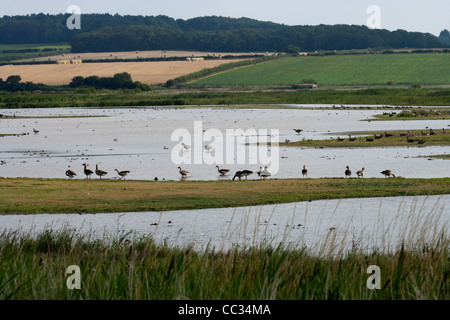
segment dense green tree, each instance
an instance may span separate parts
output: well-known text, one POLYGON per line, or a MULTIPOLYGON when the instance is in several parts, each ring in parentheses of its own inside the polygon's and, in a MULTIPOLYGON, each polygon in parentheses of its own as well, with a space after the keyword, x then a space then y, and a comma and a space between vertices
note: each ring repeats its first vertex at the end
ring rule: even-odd
POLYGON ((196 50, 216 52, 250 52, 281 51, 289 45, 296 46, 306 51, 381 48, 387 49, 408 47, 413 48, 426 48, 445 47, 443 40, 447 40, 448 31, 444 30, 439 38, 430 34, 399 30, 391 32, 387 30, 370 29, 365 26, 345 25, 292 26, 243 18, 238 19, 213 16, 195 18, 187 20, 175 19, 165 16, 125 16, 106 14, 82 14, 82 29, 69 30, 66 25, 69 14, 50 15, 41 13, 22 16, 5 16, 0 19, 0 44, 59 43, 71 43, 73 52, 96 52, 146 50, 196 50))

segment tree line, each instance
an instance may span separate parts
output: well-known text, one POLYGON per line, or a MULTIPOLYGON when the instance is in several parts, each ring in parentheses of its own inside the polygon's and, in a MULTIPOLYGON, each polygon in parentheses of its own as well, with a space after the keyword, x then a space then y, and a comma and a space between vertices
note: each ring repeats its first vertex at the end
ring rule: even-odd
POLYGON ((305 51, 324 50, 341 50, 375 48, 395 49, 408 47, 413 48, 431 48, 448 46, 444 41, 447 37, 437 37, 428 33, 410 32, 403 30, 390 31, 380 29, 376 30, 370 29, 365 26, 345 25, 292 26, 244 18, 229 18, 213 16, 196 18, 185 20, 172 18, 165 16, 127 16, 104 14, 82 14, 81 19, 81 29, 69 30, 66 25, 69 14, 50 15, 46 14, 34 14, 25 16, 5 16, 0 19, 0 44, 51 43, 71 43, 72 52, 95 52, 149 50, 193 50, 219 52, 281 51, 291 44, 305 51))
MULTIPOLYGON (((126 72, 116 74, 112 77, 105 77, 91 76, 87 77, 77 76, 73 78, 69 86, 74 89, 108 89, 112 90, 127 89, 137 89, 143 91, 150 91, 152 86, 137 81, 133 81, 131 75, 126 72)), ((11 75, 6 80, 0 79, 0 90, 3 91, 13 92, 24 91, 34 91, 38 90, 43 91, 53 91, 58 87, 42 84, 37 84, 30 82, 21 82, 22 80, 19 75, 11 75)), ((66 86, 59 86, 60 90, 68 87, 66 86)))

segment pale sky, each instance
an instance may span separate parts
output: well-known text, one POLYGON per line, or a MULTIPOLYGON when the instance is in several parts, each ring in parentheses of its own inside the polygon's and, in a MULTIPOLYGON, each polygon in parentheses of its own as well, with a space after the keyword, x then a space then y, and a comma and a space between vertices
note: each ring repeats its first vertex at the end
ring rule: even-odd
POLYGON ((161 1, 147 0, 95 0, 22 0, 18 1, 0 0, 0 16, 9 15, 24 15, 34 13, 48 13, 52 14, 65 13, 69 5, 76 5, 80 7, 82 13, 105 13, 125 15, 139 15, 148 16, 165 15, 177 19, 187 19, 196 17, 213 15, 237 18, 243 17, 292 25, 343 24, 366 25, 370 16, 367 12, 367 8, 371 5, 377 5, 380 9, 380 28, 391 30, 403 29, 409 31, 428 32, 437 36, 444 29, 450 30, 450 0, 340 0, 270 0, 165 0, 161 1))

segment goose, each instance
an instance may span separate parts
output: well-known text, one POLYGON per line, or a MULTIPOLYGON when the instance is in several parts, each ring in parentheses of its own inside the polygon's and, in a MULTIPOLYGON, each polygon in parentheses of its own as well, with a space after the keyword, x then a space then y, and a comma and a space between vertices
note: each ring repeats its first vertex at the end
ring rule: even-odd
POLYGON ((266 178, 271 176, 271 173, 269 171, 267 166, 263 169, 265 170, 260 171, 260 175, 265 181, 266 179, 266 178))
POLYGON ((34 134, 38 134, 39 132, 39 131, 33 128, 33 130, 34 134))
POLYGON ((362 169, 357 171, 357 176, 359 177, 363 177, 365 170, 364 166, 362 169))
POLYGON ((403 136, 401 137, 406 136, 411 136, 409 135, 411 134, 409 130, 407 133, 400 133, 400 136, 403 136))
POLYGON ((243 176, 247 177, 245 178, 247 179, 249 175, 253 174, 253 171, 248 170, 244 170, 242 171, 243 175, 243 176))
POLYGON ((98 169, 98 164, 96 164, 96 168, 95 172, 99 177, 101 180, 102 176, 103 176, 107 174, 108 173, 102 170, 98 169))
POLYGON ((373 142, 374 140, 374 138, 367 137, 365 138, 367 142, 373 142))
POLYGON ((182 169, 181 167, 178 167, 179 171, 180 175, 181 173, 182 178, 185 178, 190 172, 187 171, 182 169))
POLYGON ((215 167, 219 170, 217 171, 222 175, 220 176, 224 176, 229 173, 230 170, 228 169, 220 169, 220 167, 218 166, 215 167))
POLYGON ((349 141, 356 141, 357 138, 355 137, 351 137, 351 135, 349 135, 349 141))
POLYGON ((83 164, 84 168, 84 174, 86 175, 86 179, 90 179, 90 176, 95 172, 91 171, 93 170, 87 169, 87 164, 85 163, 83 164))
POLYGON ((298 134, 299 134, 304 130, 301 129, 292 129, 298 134))
POLYGON ((183 146, 185 150, 189 150, 191 147, 190 146, 183 143, 182 142, 182 146, 183 146))
POLYGON ((382 139, 383 138, 383 134, 379 134, 379 135, 374 134, 374 138, 377 139, 382 139))
POLYGON ((428 134, 433 135, 437 134, 433 131, 434 130, 430 128, 430 133, 428 134))
POLYGON ((395 176, 392 172, 391 170, 385 170, 380 173, 382 174, 386 177, 384 178, 389 177, 392 175, 395 179, 395 176))
POLYGON ((346 166, 345 175, 346 177, 350 177, 352 172, 351 171, 349 168, 349 166, 346 166))
POLYGON ((240 181, 243 175, 244 175, 243 171, 237 171, 234 176, 232 180, 236 180, 235 179, 237 176, 239 179, 240 181))
POLYGON ((337 141, 340 142, 344 141, 344 139, 339 137, 338 136, 337 141))
POLYGON ((393 134, 392 134, 385 132, 384 135, 386 137, 393 137, 393 134))
POLYGON ((125 179, 125 177, 131 172, 127 170, 123 171, 120 171, 117 169, 114 170, 119 174, 117 175, 121 176, 121 179, 125 179))
POLYGON ((306 176, 307 178, 308 172, 307 168, 306 170, 306 165, 304 165, 303 168, 302 172, 302 176, 305 177, 306 176))
POLYGON ((417 141, 419 145, 420 143, 420 145, 425 143, 426 141, 423 140, 418 138, 417 136, 417 141))
POLYGON ((68 169, 65 173, 67 177, 68 175, 69 179, 71 179, 75 176, 77 175, 74 171, 69 169, 69 171, 68 169))
POLYGON ((415 139, 408 137, 406 137, 408 143, 412 143, 416 141, 415 139))

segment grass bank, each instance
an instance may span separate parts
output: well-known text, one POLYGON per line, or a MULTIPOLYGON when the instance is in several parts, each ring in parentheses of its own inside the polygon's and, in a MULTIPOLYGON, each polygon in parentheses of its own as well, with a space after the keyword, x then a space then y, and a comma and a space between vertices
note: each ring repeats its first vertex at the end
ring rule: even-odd
POLYGON ((180 210, 263 205, 313 200, 370 197, 404 196, 450 194, 450 178, 429 179, 380 178, 360 179, 329 178, 319 179, 310 179, 227 181, 158 181, 75 180, 17 178, 0 178, 0 214, 82 213, 135 212, 180 210))
POLYGON ((450 119, 450 110, 444 109, 431 109, 413 108, 409 110, 404 110, 400 112, 393 111, 391 112, 385 112, 379 115, 374 115, 375 119, 366 119, 362 121, 390 121, 413 120, 441 120, 450 119))
POLYGON ((426 130, 396 131, 375 132, 371 131, 363 132, 354 132, 342 133, 340 137, 324 140, 306 140, 286 142, 280 143, 280 146, 299 147, 322 148, 362 148, 385 147, 409 147, 432 146, 450 146, 450 131, 446 130, 433 130, 434 134, 430 135, 430 129, 426 130), (362 137, 354 137, 358 135, 362 135, 362 137))
POLYGON ((220 89, 160 89, 147 92, 139 92, 139 90, 97 91, 90 93, 76 93, 72 91, 58 93, 54 92, 30 93, 31 92, 13 93, 0 92, 0 108, 41 108, 78 107, 161 106, 235 105, 254 104, 266 105, 287 104, 335 104, 368 105, 429 106, 450 106, 450 89, 440 88, 402 89, 373 88, 354 90, 292 90, 251 88, 229 87, 220 89))
POLYGON ((150 236, 134 238, 127 234, 118 236, 112 243, 94 240, 89 236, 78 235, 73 231, 57 231, 47 230, 34 237, 10 232, 0 233, 0 300, 231 300, 448 300, 450 296, 449 289, 449 242, 448 235, 443 234, 434 241, 416 250, 409 250, 402 247, 391 253, 372 252, 364 253, 356 249, 334 258, 309 254, 307 249, 292 249, 281 247, 238 248, 223 252, 208 249, 204 252, 196 252, 189 246, 181 248, 155 244, 150 236), (381 269, 380 290, 371 290, 367 288, 368 277, 367 270, 373 264, 381 269), (80 268, 80 290, 70 290, 66 287, 68 279, 73 273, 65 274, 71 264, 80 268))

